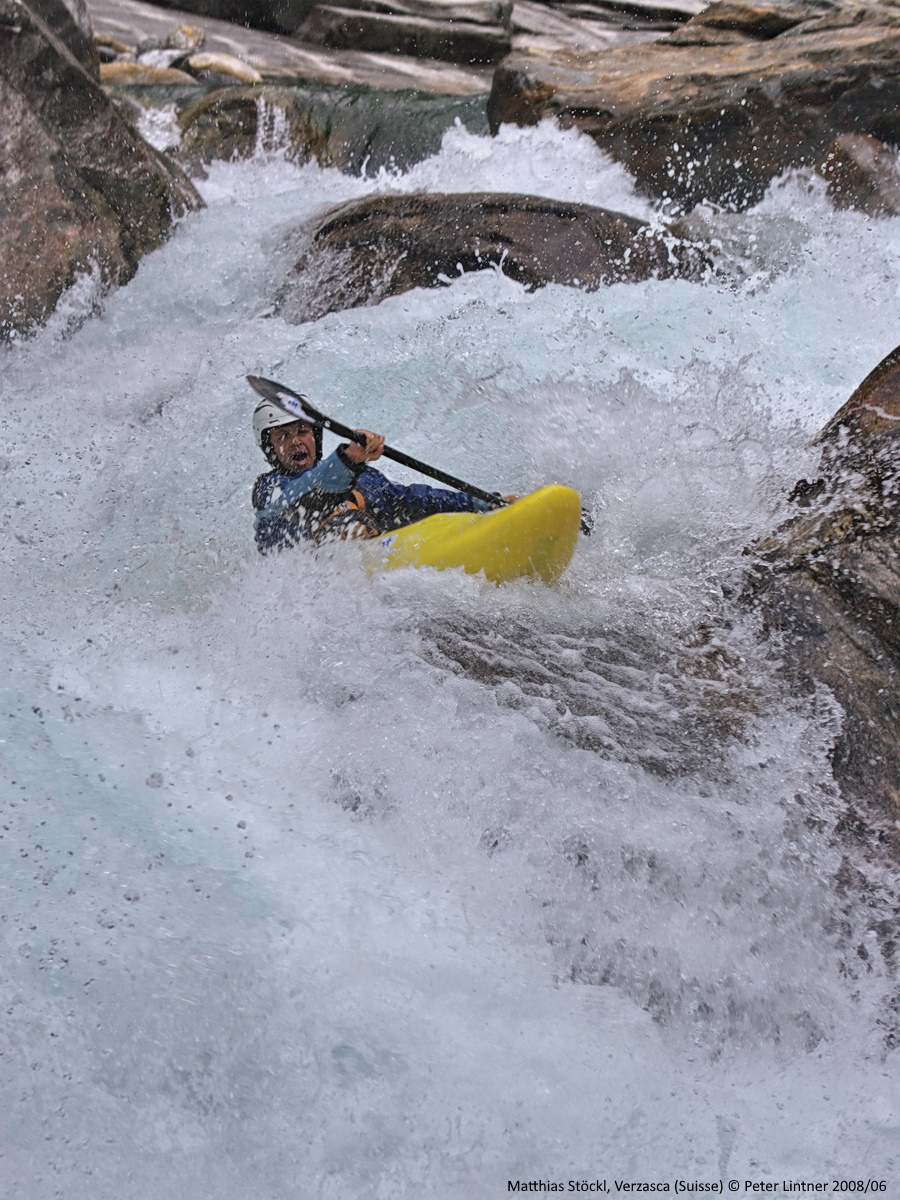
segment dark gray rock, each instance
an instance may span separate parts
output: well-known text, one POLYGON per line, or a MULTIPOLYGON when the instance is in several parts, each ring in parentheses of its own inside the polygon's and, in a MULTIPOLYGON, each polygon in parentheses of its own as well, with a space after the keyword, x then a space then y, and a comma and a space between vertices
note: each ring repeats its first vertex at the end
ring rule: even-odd
POLYGON ((393 53, 465 64, 494 64, 510 52, 511 44, 509 32, 501 26, 481 25, 466 21, 444 21, 423 17, 396 15, 328 5, 316 4, 296 34, 306 41, 333 49, 393 53))
POLYGON ((512 0, 346 0, 342 7, 360 10, 401 16, 422 17, 440 21, 459 21, 481 25, 507 27, 510 21, 512 0))
MULTIPOLYGON (((707 7, 706 0, 588 0, 577 5, 583 15, 592 9, 599 19, 609 19, 631 21, 661 22, 679 24, 686 22, 700 13, 707 7)), ((572 5, 560 5, 566 9, 572 5)))
POLYGON ((202 203, 189 181, 147 144, 123 121, 96 81, 38 13, 20 0, 0 0, 0 105, 5 116, 0 131, 0 212, 3 218, 0 242, 0 335, 27 330, 50 315, 63 291, 82 273, 95 268, 106 285, 122 283, 133 275, 142 256, 167 238, 176 216, 202 203))
POLYGON ((488 112, 494 131, 504 122, 532 124, 549 115, 584 132, 629 169, 644 192, 687 209, 706 199, 737 210, 759 201, 773 178, 792 167, 822 170, 840 134, 869 135, 891 145, 900 145, 900 7, 887 3, 864 5, 851 0, 779 0, 753 5, 720 0, 669 37, 650 44, 595 53, 529 51, 512 53, 496 70, 488 112))
POLYGON ((595 207, 520 195, 478 193, 376 196, 338 206, 291 241, 298 259, 277 300, 284 317, 297 322, 316 319, 326 313, 373 303, 416 287, 439 287, 463 271, 474 271, 493 266, 529 288, 555 283, 591 289, 615 282, 682 276, 698 279, 708 267, 700 251, 656 232, 639 220, 595 207))
POLYGON ((175 9, 204 17, 212 18, 276 33, 293 34, 304 21, 313 6, 314 0, 179 0, 175 3, 168 3, 164 0, 155 0, 161 7, 175 9))
POLYGON ((35 0, 31 7, 47 26, 88 72, 96 76, 99 62, 93 42, 90 20, 84 0, 35 0))
POLYGON ((768 626, 779 633, 790 671, 807 684, 822 683, 832 690, 844 710, 843 730, 833 752, 835 776, 862 816, 859 827, 867 838, 900 845, 900 532, 900 346, 868 376, 822 432, 820 479, 799 482, 792 496, 801 511, 771 536, 750 549, 755 561, 746 596, 762 612, 768 626))

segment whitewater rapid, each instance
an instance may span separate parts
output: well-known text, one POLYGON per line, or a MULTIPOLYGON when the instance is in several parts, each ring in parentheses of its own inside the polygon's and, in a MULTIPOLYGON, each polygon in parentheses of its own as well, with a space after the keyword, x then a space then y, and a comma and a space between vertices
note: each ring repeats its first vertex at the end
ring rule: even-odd
POLYGON ((103 299, 85 278, 42 333, 2 350, 4 525, 0 927, 3 937, 2 1194, 9 1197, 480 1200, 507 1194, 507 1180, 813 1180, 898 1178, 898 1073, 890 1026, 895 983, 881 951, 890 884, 883 865, 851 863, 834 830, 842 807, 827 759, 841 716, 828 694, 797 694, 752 620, 728 599, 740 580, 743 548, 786 516, 785 493, 816 464, 808 441, 897 338, 900 222, 832 211, 819 185, 793 176, 748 215, 706 214, 720 269, 707 281, 618 285, 590 295, 557 286, 529 294, 494 270, 296 327, 272 313, 287 230, 321 207, 376 190, 509 190, 593 203, 659 219, 590 140, 547 124, 489 139, 450 129, 440 154, 400 175, 359 179, 261 154, 248 163, 215 164, 199 185, 207 202, 123 289, 103 299), (249 488, 264 464, 251 440, 249 372, 284 380, 342 421, 384 431, 394 445, 490 488, 521 491, 551 480, 577 487, 597 522, 561 585, 493 587, 475 578, 410 571, 370 578, 347 546, 315 562, 300 554, 261 561, 253 548, 249 488))

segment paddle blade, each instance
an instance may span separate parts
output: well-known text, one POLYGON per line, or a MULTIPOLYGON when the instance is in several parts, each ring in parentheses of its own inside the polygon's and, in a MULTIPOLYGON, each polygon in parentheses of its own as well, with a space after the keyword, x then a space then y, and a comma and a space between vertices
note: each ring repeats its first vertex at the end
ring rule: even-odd
POLYGON ((311 420, 315 423, 323 423, 322 415, 304 396, 274 381, 249 374, 246 378, 252 388, 265 399, 283 409, 289 414, 299 419, 311 420))

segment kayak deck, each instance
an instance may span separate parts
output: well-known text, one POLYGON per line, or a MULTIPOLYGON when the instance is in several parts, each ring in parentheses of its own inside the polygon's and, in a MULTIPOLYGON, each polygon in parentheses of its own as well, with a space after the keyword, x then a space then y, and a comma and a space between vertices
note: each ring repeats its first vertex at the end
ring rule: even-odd
POLYGON ((426 566, 438 569, 461 568, 469 574, 482 573, 495 584, 523 577, 538 578, 548 582, 557 578, 567 567, 575 550, 581 517, 580 497, 573 489, 550 484, 504 507, 487 513, 453 513, 433 515, 373 541, 380 564, 385 570, 406 566, 426 566))

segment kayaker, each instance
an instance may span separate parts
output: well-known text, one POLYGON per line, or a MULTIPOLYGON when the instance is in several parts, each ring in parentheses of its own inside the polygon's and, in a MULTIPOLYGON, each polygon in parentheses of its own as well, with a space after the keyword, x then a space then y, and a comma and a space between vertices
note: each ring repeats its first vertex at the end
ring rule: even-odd
POLYGON ((380 458, 385 442, 384 436, 370 431, 358 430, 365 438, 365 445, 352 442, 341 445, 330 455, 322 459, 322 426, 299 419, 265 399, 253 411, 254 438, 273 469, 257 478, 253 491, 256 544, 261 553, 288 548, 306 540, 318 544, 330 537, 373 537, 436 513, 489 511, 491 506, 462 492, 440 489, 421 484, 403 485, 392 482, 368 464, 380 458))

